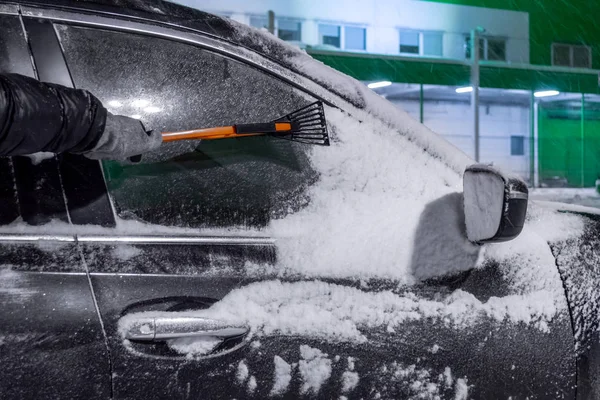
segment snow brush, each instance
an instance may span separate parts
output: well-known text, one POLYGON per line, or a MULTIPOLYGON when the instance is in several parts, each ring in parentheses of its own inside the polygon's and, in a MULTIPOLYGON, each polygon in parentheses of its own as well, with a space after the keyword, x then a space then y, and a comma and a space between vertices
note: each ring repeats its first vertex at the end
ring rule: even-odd
POLYGON ((230 126, 217 127, 175 132, 168 132, 162 133, 163 142, 196 139, 207 140, 267 135, 302 143, 326 146, 330 145, 322 102, 317 101, 272 122, 262 123, 239 124, 230 126))

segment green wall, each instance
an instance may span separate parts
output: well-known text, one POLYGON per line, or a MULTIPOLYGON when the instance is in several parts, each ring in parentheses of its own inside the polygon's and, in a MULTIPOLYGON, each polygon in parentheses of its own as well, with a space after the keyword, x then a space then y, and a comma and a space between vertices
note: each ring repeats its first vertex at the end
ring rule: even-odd
MULTIPOLYGON (((435 62, 419 59, 412 59, 396 56, 388 56, 312 50, 308 49, 309 54, 318 60, 332 67, 357 79, 366 81, 387 80, 395 82, 432 84, 456 86, 468 85, 470 78, 470 67, 467 63, 451 62, 435 62)), ((509 66, 504 67, 487 65, 483 61, 480 72, 481 87, 533 90, 555 89, 562 92, 585 93, 595 94, 600 93, 597 73, 592 73, 551 71, 546 68, 537 69, 531 68, 513 68, 509 66)))
POLYGON ((566 178, 570 187, 590 187, 595 185, 595 181, 600 175, 600 111, 586 111, 582 125, 580 110, 549 109, 539 108, 538 156, 539 164, 539 175, 541 183, 554 177, 566 178))
POLYGON ((595 0, 421 0, 426 1, 482 7, 527 12, 529 13, 530 35, 530 64, 551 65, 551 44, 555 42, 574 44, 585 44, 592 47, 592 60, 594 69, 600 69, 600 25, 598 21, 600 17, 600 0, 595 0))

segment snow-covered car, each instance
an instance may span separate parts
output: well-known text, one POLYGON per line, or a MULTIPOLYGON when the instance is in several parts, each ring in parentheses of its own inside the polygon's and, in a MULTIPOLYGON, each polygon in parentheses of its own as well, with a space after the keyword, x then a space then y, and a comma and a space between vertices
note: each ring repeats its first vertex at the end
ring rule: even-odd
MULTIPOLYGON (((268 137, 168 143, 137 163, 99 162, 72 155, 39 154, 0 160, 0 397, 8 399, 52 398, 155 399, 337 398, 392 399, 594 398, 600 396, 598 382, 599 216, 591 209, 548 203, 529 203, 524 229, 515 240, 482 246, 467 240, 466 226, 490 210, 485 205, 495 203, 490 186, 470 203, 462 180, 473 160, 354 79, 334 71, 274 37, 223 18, 161 1, 0 1, 0 72, 13 72, 92 91, 112 112, 138 117, 150 128, 168 131, 271 120, 315 101, 323 101, 332 145, 314 146, 268 137)), ((474 224, 478 235, 492 234, 474 224)), ((504 194, 505 181, 494 193, 504 194)))

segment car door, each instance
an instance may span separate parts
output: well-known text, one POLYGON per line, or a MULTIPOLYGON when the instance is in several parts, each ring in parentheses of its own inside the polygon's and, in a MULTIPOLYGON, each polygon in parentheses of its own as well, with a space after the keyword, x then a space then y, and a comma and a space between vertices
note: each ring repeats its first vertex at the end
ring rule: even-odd
MULTIPOLYGON (((110 372, 104 335, 79 248, 71 231, 62 185, 58 159, 52 155, 39 156, 0 158, 0 202, 2 210, 0 214, 0 322, 0 397, 9 399, 52 398, 88 398, 110 396, 110 372)), ((23 21, 16 6, 0 5, 0 72, 21 74, 36 78, 32 61, 40 61, 38 52, 30 53, 28 44, 35 45, 35 34, 28 36, 24 28, 25 24, 36 24, 36 21, 23 21)), ((49 81, 53 76, 41 62, 36 64, 36 73, 45 73, 49 81)), ((48 55, 61 56, 60 49, 56 47, 48 55)))
MULTIPOLYGON (((436 398, 574 397, 575 361, 568 313, 538 308, 537 298, 547 292, 527 292, 503 261, 490 256, 486 264, 474 272, 479 250, 465 241, 460 229, 461 196, 448 188, 459 176, 381 122, 348 105, 348 110, 326 108, 334 144, 319 150, 281 140, 260 138, 166 145, 137 164, 110 162, 102 164, 116 215, 116 228, 83 230, 76 238, 82 245, 110 345, 115 398, 263 398, 267 397, 436 398), (424 282, 407 282, 401 268, 411 268, 424 282), (449 278, 433 279, 437 270, 445 268, 458 273, 449 278), (190 331, 207 333, 205 337, 186 338, 190 331), (508 312, 515 303, 526 312, 508 312)), ((258 69, 224 43, 215 46, 212 38, 116 17, 78 15, 61 11, 47 16, 62 21, 55 24, 75 86, 93 90, 113 112, 140 118, 148 127, 163 131, 271 120, 315 100, 315 96, 298 89, 300 79, 287 71, 258 69)))
MULTIPOLYGON (((232 398, 245 396, 246 385, 232 385, 239 364, 249 350, 248 337, 238 334, 226 337, 214 351, 189 357, 177 352, 178 346, 167 346, 164 338, 153 341, 127 340, 122 321, 145 321, 143 313, 160 312, 173 329, 171 338, 178 338, 177 312, 205 309, 246 283, 269 276, 259 272, 275 262, 274 240, 262 231, 273 216, 286 214, 307 204, 306 189, 318 178, 308 162, 308 146, 285 140, 259 137, 228 141, 172 143, 154 153, 144 155, 140 163, 104 162, 104 172, 117 217, 117 227, 94 235, 83 232, 76 237, 85 250, 85 257, 111 349, 114 398, 179 398, 232 398)), ((119 31, 117 26, 112 30, 56 23, 56 27, 75 87, 89 89, 108 106, 110 111, 139 118, 148 128, 173 131, 193 127, 229 125, 242 121, 270 121, 313 102, 314 98, 252 67, 212 51, 173 40, 119 31)), ((228 326, 245 332, 246 325, 228 326)), ((269 366, 264 371, 270 375, 273 369, 269 366)), ((258 374, 255 379, 268 379, 258 374)))

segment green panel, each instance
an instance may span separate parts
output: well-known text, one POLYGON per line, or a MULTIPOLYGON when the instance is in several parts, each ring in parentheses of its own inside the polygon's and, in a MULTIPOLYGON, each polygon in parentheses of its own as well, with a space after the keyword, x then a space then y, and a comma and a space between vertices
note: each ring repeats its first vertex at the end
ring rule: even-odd
POLYGON ((592 47, 592 67, 600 70, 600 31, 597 24, 597 17, 600 13, 600 1, 593 0, 448 0, 427 0, 442 3, 519 11, 529 13, 530 53, 530 64, 551 65, 551 43, 556 42, 575 44, 585 44, 592 47))
POLYGON ((600 111, 586 111, 583 135, 583 149, 582 147, 581 112, 572 110, 547 110, 540 108, 538 131, 539 169, 540 183, 555 177, 566 178, 571 187, 581 187, 582 162, 583 160, 583 187, 592 187, 600 174, 600 153, 596 150, 600 148, 600 111))
POLYGON ((466 64, 446 63, 439 63, 424 61, 409 61, 396 57, 361 55, 342 53, 309 51, 310 55, 327 65, 359 80, 389 80, 394 82, 413 83, 421 83, 445 85, 455 85, 469 82, 470 68, 466 64))
MULTIPOLYGON (((456 86, 468 85, 470 78, 470 68, 468 64, 452 62, 435 62, 424 60, 408 60, 402 57, 369 55, 337 52, 308 51, 316 59, 340 71, 360 80, 389 80, 395 82, 432 84, 456 86)), ((600 93, 597 74, 558 72, 543 69, 500 67, 496 66, 482 65, 480 73, 481 86, 493 88, 536 90, 553 89, 564 92, 579 93, 600 93)))
POLYGON ((562 92, 581 93, 600 93, 600 89, 598 85, 598 78, 597 74, 575 73, 559 72, 534 69, 482 66, 480 74, 480 83, 481 87, 486 87, 510 89, 540 90, 549 89, 557 90, 562 92))

